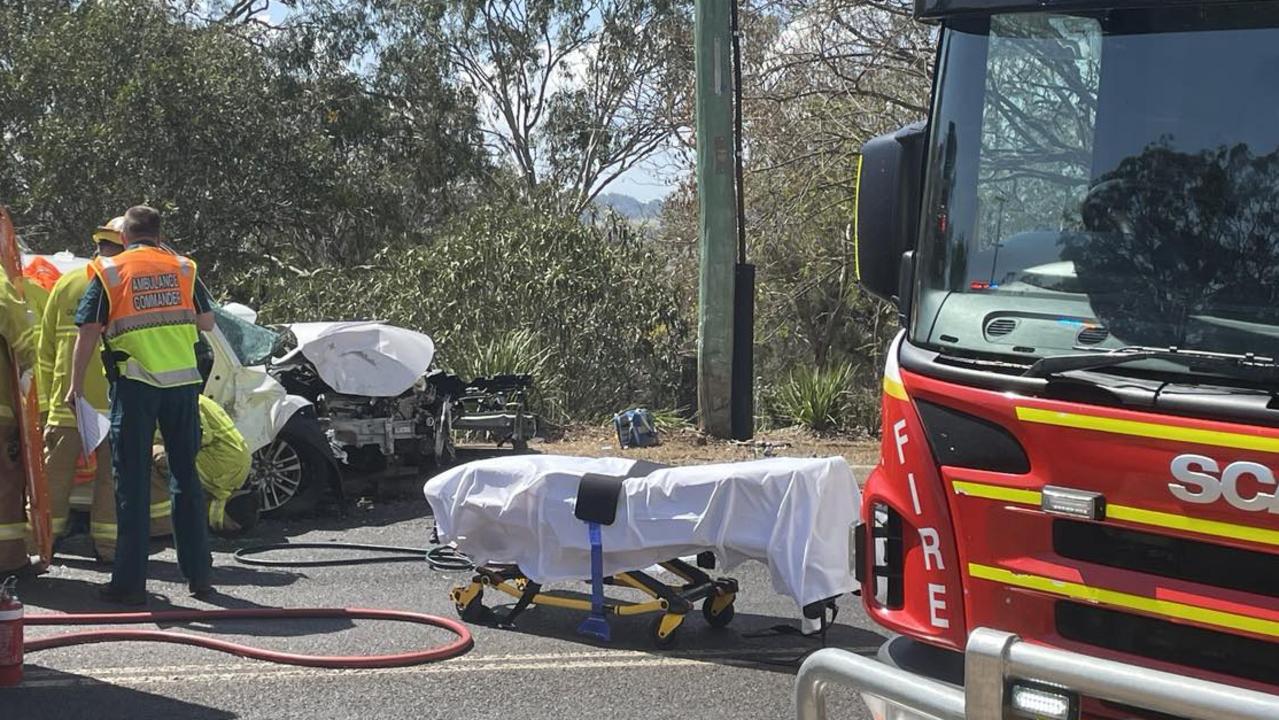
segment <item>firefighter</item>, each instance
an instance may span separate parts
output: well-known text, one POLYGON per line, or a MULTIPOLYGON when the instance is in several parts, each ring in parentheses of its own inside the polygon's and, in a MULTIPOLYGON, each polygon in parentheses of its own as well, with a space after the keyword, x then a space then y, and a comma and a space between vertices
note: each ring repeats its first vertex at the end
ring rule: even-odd
MULTIPOLYGON (((38 332, 37 374, 41 398, 64 398, 70 387, 76 334, 75 315, 90 280, 88 272, 73 271, 60 276, 50 292, 38 332)), ((44 434, 46 474, 49 492, 54 537, 63 536, 67 529, 71 493, 81 477, 79 462, 83 455, 74 411, 65 404, 54 402, 49 405, 44 434)), ((95 556, 102 562, 114 562, 117 529, 110 446, 105 441, 85 464, 92 472, 86 479, 93 484, 90 530, 95 556)), ((99 354, 95 352, 90 355, 84 378, 83 396, 98 412, 109 412, 108 385, 99 354)), ((124 217, 118 217, 94 230, 93 239, 99 257, 114 257, 125 250, 121 234, 124 217)), ((150 512, 153 535, 170 533, 167 481, 153 485, 150 512)))
POLYGON ((26 481, 20 461, 19 433, 14 409, 18 402, 12 386, 10 348, 17 357, 21 370, 34 366, 34 340, 35 320, 26 303, 18 297, 12 284, 0 273, 0 578, 10 574, 25 575, 35 574, 36 570, 27 552, 27 536, 24 494, 26 481))
MULTIPOLYGON (((211 398, 201 395, 199 399, 199 412, 201 427, 201 441, 195 464, 207 499, 209 529, 222 534, 233 534, 251 527, 256 521, 258 510, 256 495, 251 493, 234 495, 243 486, 251 467, 251 455, 244 438, 229 415, 211 398)), ((167 482, 168 474, 167 454, 162 446, 158 445, 153 449, 153 487, 167 482)))
POLYGON ((111 449, 116 482, 117 544, 111 580, 98 591, 104 601, 130 605, 145 605, 150 521, 152 442, 158 426, 166 449, 171 476, 170 497, 178 564, 193 597, 204 598, 213 592, 205 503, 194 463, 199 444, 198 396, 202 380, 197 365, 195 348, 200 332, 214 329, 211 298, 198 279, 195 262, 159 247, 161 217, 155 209, 141 205, 127 210, 122 229, 125 251, 113 257, 98 257, 89 267, 93 276, 76 313, 77 331, 71 387, 64 401, 72 405, 82 396, 89 359, 102 339, 104 347, 104 367, 111 382, 111 449))

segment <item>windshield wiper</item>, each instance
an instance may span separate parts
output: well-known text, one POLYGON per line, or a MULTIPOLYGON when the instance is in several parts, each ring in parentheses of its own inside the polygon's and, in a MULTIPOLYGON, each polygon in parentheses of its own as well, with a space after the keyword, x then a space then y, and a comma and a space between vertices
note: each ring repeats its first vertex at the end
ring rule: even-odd
POLYGON ((1279 374, 1279 365, 1274 358, 1250 353, 1240 355, 1218 352, 1180 349, 1176 347, 1160 348, 1137 346, 1129 346, 1115 349, 1096 349, 1085 354, 1056 356, 1043 358, 1034 363, 1022 375, 1026 377, 1043 378, 1064 372, 1101 369, 1144 360, 1157 359, 1188 363, 1196 363, 1217 369, 1242 370, 1270 375, 1279 374))

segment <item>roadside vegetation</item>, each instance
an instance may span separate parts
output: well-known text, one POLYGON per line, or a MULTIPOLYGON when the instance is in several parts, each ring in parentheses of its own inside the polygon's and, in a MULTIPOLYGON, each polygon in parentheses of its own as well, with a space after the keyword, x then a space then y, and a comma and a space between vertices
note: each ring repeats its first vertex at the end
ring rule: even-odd
MULTIPOLYGON (((377 319, 423 331, 436 339, 439 365, 467 374, 526 372, 536 376, 538 409, 557 423, 599 423, 627 406, 647 405, 670 433, 689 426, 695 401, 697 210, 692 164, 692 4, 686 0, 35 0, 0 4, 0 200, 15 213, 21 236, 36 251, 87 250, 90 229, 140 200, 163 209, 172 241, 196 259, 216 295, 258 308, 263 323, 313 319, 377 319), (677 185, 656 219, 632 222, 596 202, 617 190, 617 177, 641 164, 677 185)), ((924 115, 931 42, 928 28, 909 22, 910 0, 748 0, 742 5, 749 258, 759 266, 756 409, 762 427, 802 426, 820 433, 864 433, 876 430, 879 354, 894 326, 892 315, 855 287, 853 210, 856 157, 864 140, 924 115)))

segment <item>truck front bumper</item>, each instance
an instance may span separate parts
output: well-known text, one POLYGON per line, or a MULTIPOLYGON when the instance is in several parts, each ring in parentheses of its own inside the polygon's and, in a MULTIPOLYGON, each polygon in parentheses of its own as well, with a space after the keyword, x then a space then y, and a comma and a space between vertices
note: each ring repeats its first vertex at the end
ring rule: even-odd
POLYGON ((971 632, 962 661, 962 686, 933 679, 911 666, 954 677, 954 660, 906 639, 889 641, 879 654, 886 662, 831 648, 811 654, 800 669, 795 688, 795 708, 799 720, 827 720, 825 693, 833 686, 842 685, 862 693, 876 720, 1001 720, 1005 718, 1034 718, 1038 720, 1079 720, 1082 697, 1103 700, 1133 709, 1129 716, 1184 718, 1188 720, 1273 720, 1279 717, 1279 696, 1028 643, 1009 633, 983 628, 971 632))

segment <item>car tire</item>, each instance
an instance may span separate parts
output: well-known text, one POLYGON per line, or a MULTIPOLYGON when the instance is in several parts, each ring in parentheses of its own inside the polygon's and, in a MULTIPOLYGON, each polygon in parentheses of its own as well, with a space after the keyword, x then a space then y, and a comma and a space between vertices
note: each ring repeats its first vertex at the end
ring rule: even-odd
POLYGON ((254 453, 250 482, 258 496, 262 516, 268 518, 291 518, 314 513, 322 500, 327 488, 332 485, 330 476, 333 471, 327 448, 318 447, 313 438, 319 429, 305 427, 306 423, 316 423, 313 419, 295 416, 285 426, 272 442, 254 453))

